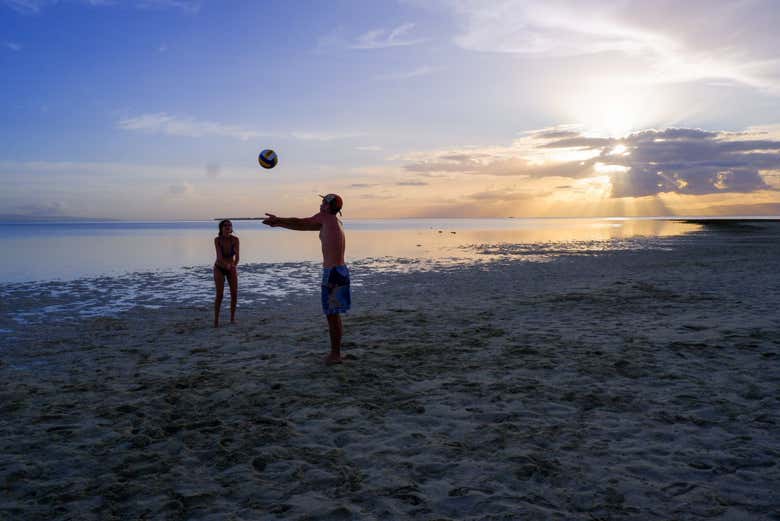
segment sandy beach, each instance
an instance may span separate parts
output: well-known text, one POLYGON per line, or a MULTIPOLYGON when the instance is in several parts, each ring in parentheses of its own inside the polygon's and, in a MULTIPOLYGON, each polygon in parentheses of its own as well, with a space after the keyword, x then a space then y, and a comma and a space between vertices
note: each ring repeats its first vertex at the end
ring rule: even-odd
POLYGON ((239 324, 212 329, 210 306, 192 305, 131 309, 115 317, 97 317, 29 328, 3 337, 0 353, 0 520, 204 519, 435 520, 780 519, 780 239, 779 223, 756 225, 706 227, 700 232, 659 242, 659 247, 563 255, 547 262, 521 261, 529 253, 523 245, 484 245, 484 251, 499 258, 479 265, 411 273, 354 272, 361 285, 353 287, 353 310, 345 318, 345 365, 325 368, 328 329, 319 309, 317 289, 239 306, 239 324))

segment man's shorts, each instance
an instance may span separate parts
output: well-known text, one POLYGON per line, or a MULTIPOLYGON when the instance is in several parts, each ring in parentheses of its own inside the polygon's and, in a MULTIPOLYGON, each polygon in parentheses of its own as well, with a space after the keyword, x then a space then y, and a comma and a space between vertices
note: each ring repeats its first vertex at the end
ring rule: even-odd
POLYGON ((351 303, 349 270, 346 265, 329 268, 323 268, 323 272, 321 286, 321 297, 323 313, 329 315, 343 313, 347 312, 350 308, 351 303))

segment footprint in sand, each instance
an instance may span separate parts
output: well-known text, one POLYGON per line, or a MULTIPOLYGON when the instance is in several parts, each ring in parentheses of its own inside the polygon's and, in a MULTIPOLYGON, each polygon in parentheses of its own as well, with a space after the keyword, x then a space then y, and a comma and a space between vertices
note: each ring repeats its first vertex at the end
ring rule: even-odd
POLYGON ((266 460, 262 457, 255 457, 252 461, 252 466, 256 472, 263 472, 265 469, 267 464, 266 460))

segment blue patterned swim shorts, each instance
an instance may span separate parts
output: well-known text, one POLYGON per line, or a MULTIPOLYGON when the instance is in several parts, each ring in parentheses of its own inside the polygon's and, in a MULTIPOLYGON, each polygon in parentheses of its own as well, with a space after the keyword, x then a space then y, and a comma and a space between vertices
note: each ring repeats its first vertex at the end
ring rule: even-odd
POLYGON ((321 297, 323 313, 327 315, 343 313, 347 312, 350 308, 351 304, 350 283, 350 278, 348 269, 346 265, 329 268, 323 268, 323 272, 321 286, 321 297))

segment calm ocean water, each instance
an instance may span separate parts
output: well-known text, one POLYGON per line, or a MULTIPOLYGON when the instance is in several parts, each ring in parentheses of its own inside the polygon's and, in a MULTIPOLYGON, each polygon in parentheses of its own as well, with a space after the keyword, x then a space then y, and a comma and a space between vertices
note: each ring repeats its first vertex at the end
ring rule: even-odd
MULTIPOLYGON (((0 247, 7 262, 0 264, 0 344, 13 341, 14 335, 27 327, 50 326, 56 322, 115 315, 136 308, 156 309, 173 305, 210 307, 214 299, 213 265, 215 254, 212 240, 218 230, 216 221, 194 222, 136 222, 0 224, 0 247)), ((670 248, 688 233, 700 229, 698 225, 672 221, 645 219, 440 219, 436 220, 344 221, 347 238, 347 261, 351 266, 354 286, 359 287, 372 273, 444 270, 501 259, 523 262, 546 262, 562 255, 591 255, 609 251, 670 248)), ((241 238, 241 259, 239 267, 240 306, 257 305, 292 293, 317 294, 319 285, 320 245, 316 233, 267 228, 258 221, 234 221, 234 233, 241 238)))
MULTIPOLYGON (((175 222, 82 222, 0 223, 0 246, 8 262, 0 263, 0 283, 75 279, 153 271, 157 272, 211 266, 215 257, 213 238, 217 232, 217 223, 212 221, 179 221, 175 222)), ((641 236, 656 237, 682 234, 698 228, 694 225, 664 220, 594 219, 412 219, 406 220, 346 220, 344 225, 348 235, 347 261, 374 259, 392 263, 392 259, 451 260, 455 262, 476 257, 475 245, 509 243, 545 244, 590 241, 601 242, 600 247, 609 249, 612 241, 641 236)), ((241 264, 262 263, 315 262, 321 258, 319 241, 315 232, 298 232, 268 228, 258 221, 234 221, 234 232, 241 240, 241 264)))

